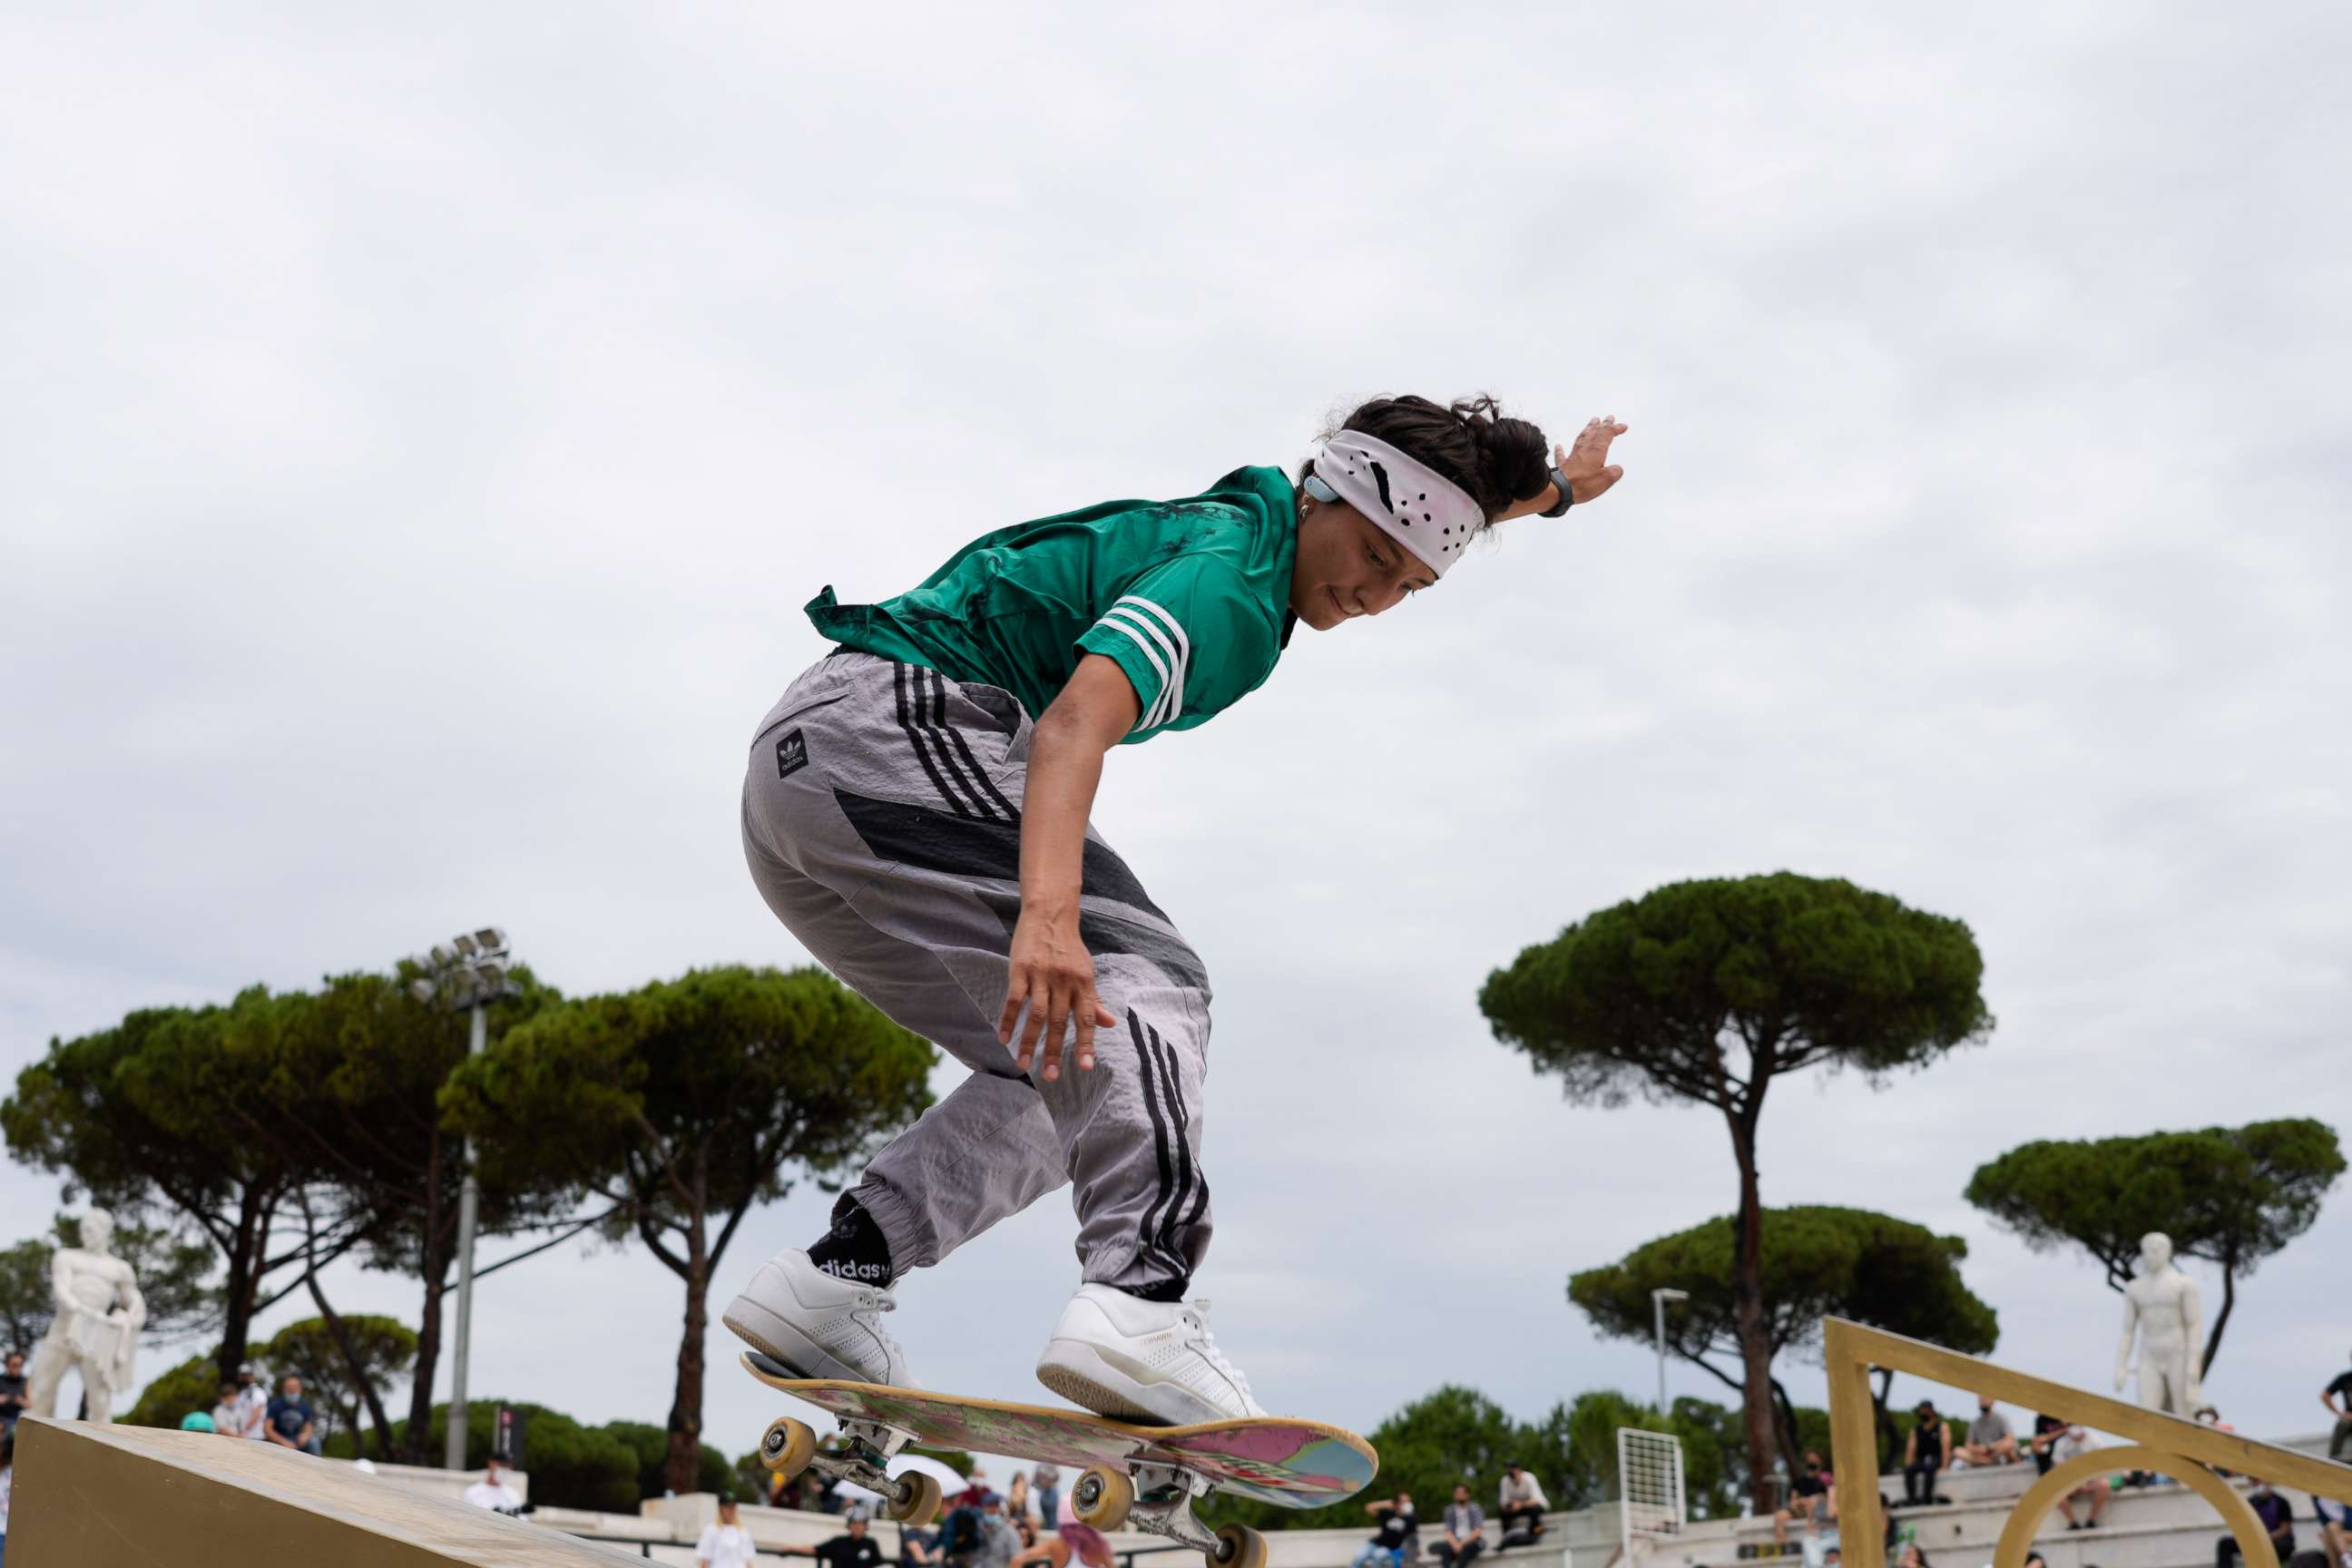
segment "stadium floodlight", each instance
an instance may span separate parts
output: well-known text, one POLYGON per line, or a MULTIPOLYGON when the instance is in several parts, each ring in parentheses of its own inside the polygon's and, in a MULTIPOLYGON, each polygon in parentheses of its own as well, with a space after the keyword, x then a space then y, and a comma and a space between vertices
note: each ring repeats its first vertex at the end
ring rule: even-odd
MULTIPOLYGON (((410 983, 410 991, 422 1004, 469 1014, 469 1055, 480 1055, 487 1042, 487 1005, 520 992, 513 977, 506 934, 501 928, 483 927, 436 945, 417 966, 426 972, 410 983)), ((458 1280, 444 1464, 452 1470, 464 1468, 474 1253, 478 1218, 479 1190, 469 1149, 461 1147, 464 1173, 459 1196, 458 1280)))

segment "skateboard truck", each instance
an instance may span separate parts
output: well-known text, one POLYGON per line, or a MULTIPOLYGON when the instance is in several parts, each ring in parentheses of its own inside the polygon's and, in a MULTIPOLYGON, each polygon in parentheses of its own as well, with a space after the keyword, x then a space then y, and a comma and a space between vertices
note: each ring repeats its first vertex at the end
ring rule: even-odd
POLYGON ((829 1477, 873 1490, 884 1498, 886 1516, 907 1527, 929 1525, 940 1510, 943 1489, 936 1478, 917 1470, 895 1478, 887 1471, 887 1460, 908 1440, 908 1435, 879 1423, 851 1419, 839 1422, 847 1448, 838 1455, 820 1452, 814 1430, 805 1423, 786 1416, 772 1423, 763 1436, 759 1452, 761 1464, 788 1481, 813 1468, 829 1477))
POLYGON ((1085 1469, 1074 1486, 1070 1504, 1073 1519, 1105 1532, 1125 1527, 1160 1535, 1202 1552, 1208 1568, 1265 1568, 1267 1548, 1263 1535, 1245 1526, 1229 1523, 1213 1531, 1196 1519, 1192 1504, 1213 1490, 1211 1479, 1181 1467, 1140 1460, 1123 1468, 1099 1463, 1085 1469))

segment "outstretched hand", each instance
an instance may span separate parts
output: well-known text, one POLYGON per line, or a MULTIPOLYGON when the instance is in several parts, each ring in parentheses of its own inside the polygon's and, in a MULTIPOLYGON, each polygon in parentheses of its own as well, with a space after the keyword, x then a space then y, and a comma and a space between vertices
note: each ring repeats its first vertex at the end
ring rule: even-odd
POLYGON ((1608 463, 1611 443, 1629 428, 1612 415, 1590 420, 1569 448, 1555 447, 1555 464, 1569 482, 1571 498, 1575 504, 1586 504, 1608 491, 1623 475, 1622 466, 1608 463))

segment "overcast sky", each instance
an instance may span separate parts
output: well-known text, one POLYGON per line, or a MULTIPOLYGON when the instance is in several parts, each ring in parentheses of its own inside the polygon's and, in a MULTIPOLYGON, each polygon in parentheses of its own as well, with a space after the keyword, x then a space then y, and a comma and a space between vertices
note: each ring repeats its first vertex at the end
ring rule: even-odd
MULTIPOLYGON (((2117 1300, 2085 1260, 2027 1254, 1960 1201, 1970 1170, 2015 1143, 2308 1114, 2352 1123, 2342 1021, 2352 1009, 2352 661, 2346 525, 2352 15, 2340 6, 1879 8, 1192 5, 1130 21, 1098 7, 10 7, 0 33, 0 1069, 138 1007, 309 984, 492 921, 567 992, 623 988, 699 964, 802 960, 751 890, 736 838, 740 761, 761 713, 823 646, 799 607, 827 582, 853 601, 903 590, 979 531, 1111 497, 1187 495, 1241 463, 1296 464, 1330 409, 1376 393, 1494 391, 1561 437, 1601 412, 1628 420, 1619 490, 1558 523, 1533 519, 1392 616, 1296 640, 1267 686, 1207 727, 1111 756, 1097 820, 1205 956, 1217 991, 1206 1150, 1220 1225, 1199 1290, 1267 1405, 1363 1427, 1444 1381, 1474 1384, 1527 1418, 1588 1387, 1651 1388, 1646 1349, 1599 1342, 1562 1300, 1564 1276, 1733 1206, 1728 1137, 1704 1110, 1577 1109, 1487 1035, 1474 999, 1486 973, 1585 913, 1675 879, 1786 869, 1849 878, 1972 926, 2000 1026, 1987 1043, 1875 1095, 1851 1079, 1777 1088, 1763 1125, 1765 1201, 1865 1204, 1964 1237, 2011 1365, 2098 1384, 2114 1356, 2117 1300)), ((474 1387, 602 1419, 664 1417, 682 1290, 642 1251, 552 1255, 483 1285, 474 1387)), ((925 1383, 1016 1399, 1076 1271, 1059 1196, 904 1287, 893 1323, 925 1383)), ((2307 1433, 2351 1342, 2351 1187, 2242 1291, 2210 1394, 2242 1431, 2307 1433)), ((707 1435, 734 1455, 775 1411, 715 1331, 707 1435)), ((821 1223, 813 1190, 748 1221, 714 1299, 821 1223)), ((8 1237, 44 1228, 57 1184, 0 1169, 8 1237)), ((344 1273, 339 1306, 414 1314, 409 1282, 344 1273)))

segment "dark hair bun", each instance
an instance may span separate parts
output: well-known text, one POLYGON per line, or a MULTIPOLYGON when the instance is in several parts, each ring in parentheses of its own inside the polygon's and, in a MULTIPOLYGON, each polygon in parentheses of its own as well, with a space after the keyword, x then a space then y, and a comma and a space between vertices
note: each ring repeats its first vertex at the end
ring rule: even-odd
POLYGON ((1489 521, 1516 502, 1538 495, 1549 482, 1549 446, 1541 428, 1528 421, 1505 416, 1494 397, 1481 395, 1444 405, 1414 395, 1376 399, 1358 406, 1339 426, 1372 436, 1414 457, 1471 494, 1489 521))

